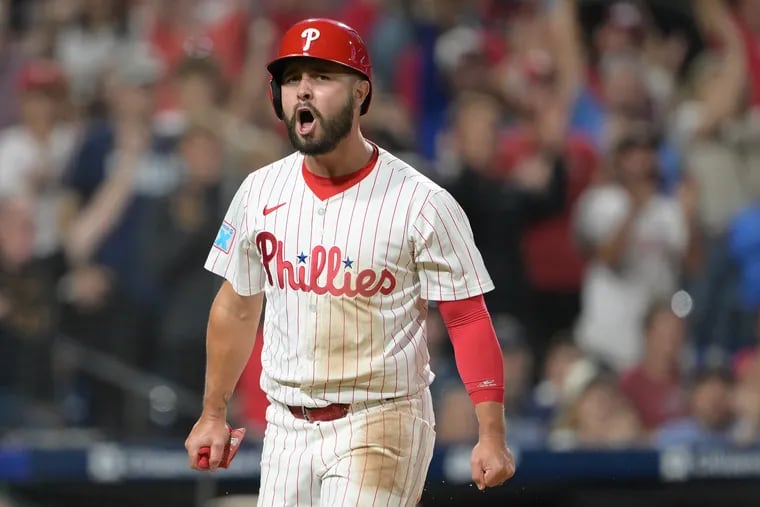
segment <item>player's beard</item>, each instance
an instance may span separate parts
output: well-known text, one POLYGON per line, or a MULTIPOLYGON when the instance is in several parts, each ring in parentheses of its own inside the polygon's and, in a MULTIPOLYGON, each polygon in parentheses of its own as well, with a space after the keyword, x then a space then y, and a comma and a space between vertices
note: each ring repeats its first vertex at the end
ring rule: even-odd
POLYGON ((309 108, 315 119, 319 122, 317 126, 321 128, 322 132, 321 136, 315 135, 310 138, 301 138, 296 131, 297 121, 297 116, 295 112, 290 118, 286 118, 285 122, 289 138, 294 148, 303 154, 313 156, 326 154, 334 150, 340 141, 347 137, 352 128, 354 111, 354 99, 350 94, 347 101, 341 110, 332 118, 328 120, 315 108, 309 108))

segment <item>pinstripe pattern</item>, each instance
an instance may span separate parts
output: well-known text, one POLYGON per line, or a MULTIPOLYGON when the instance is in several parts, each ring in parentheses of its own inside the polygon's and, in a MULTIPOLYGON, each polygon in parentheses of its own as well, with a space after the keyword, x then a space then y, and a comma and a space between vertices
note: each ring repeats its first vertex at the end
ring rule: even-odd
POLYGON ((421 496, 434 447, 435 433, 430 391, 426 389, 421 394, 392 401, 359 403, 349 416, 332 422, 307 423, 292 416, 285 406, 276 402, 268 407, 267 414, 268 427, 262 457, 262 479, 258 507, 286 506, 291 507, 319 506, 324 507, 349 506, 376 507, 415 506, 421 496))
POLYGON ((268 427, 264 444, 260 505, 366 505, 379 506, 414 505, 421 493, 434 442, 434 424, 428 388, 434 377, 430 369, 425 328, 427 301, 466 298, 494 288, 474 243, 471 228, 463 211, 446 191, 388 152, 381 150, 373 171, 353 186, 324 200, 313 194, 302 174, 303 156, 296 153, 249 175, 235 195, 224 221, 236 231, 230 248, 212 248, 205 268, 229 280, 236 291, 247 296, 265 290, 266 296, 261 386, 274 402, 267 413, 268 427), (352 403, 353 414, 341 420, 313 425, 293 418, 283 405, 323 406, 331 403, 352 403))
MULTIPOLYGON (((352 402, 404 396, 426 387, 434 378, 429 369, 424 324, 427 309, 424 300, 446 300, 467 297, 490 290, 493 286, 474 245, 471 229, 459 206, 446 191, 382 149, 374 170, 356 185, 323 201, 312 194, 301 173, 303 157, 297 153, 249 175, 232 203, 226 219, 242 233, 228 255, 214 247, 205 266, 230 280, 237 291, 247 295, 266 289, 267 311, 265 315, 262 388, 276 400, 293 405, 322 406, 329 402, 352 402), (324 264, 330 255, 340 255, 332 285, 338 293, 319 294, 312 290, 295 290, 289 285, 308 286, 315 262, 324 264), (372 291, 354 296, 342 293, 345 287, 377 286, 384 268, 388 277, 381 286, 395 285, 388 294, 372 291), (261 248, 257 241, 261 232, 270 234, 269 284, 261 248), (264 217, 262 209, 284 203, 282 207, 264 217), (322 253, 314 252, 321 245, 322 253)), ((329 285, 327 267, 314 279, 317 286, 329 285)))

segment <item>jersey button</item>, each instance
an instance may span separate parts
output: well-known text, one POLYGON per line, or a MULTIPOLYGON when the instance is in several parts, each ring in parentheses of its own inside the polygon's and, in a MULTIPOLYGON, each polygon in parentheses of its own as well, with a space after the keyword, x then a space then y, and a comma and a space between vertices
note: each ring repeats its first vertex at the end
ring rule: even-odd
POLYGON ((325 214, 325 208, 318 208, 317 213, 321 216, 325 214))

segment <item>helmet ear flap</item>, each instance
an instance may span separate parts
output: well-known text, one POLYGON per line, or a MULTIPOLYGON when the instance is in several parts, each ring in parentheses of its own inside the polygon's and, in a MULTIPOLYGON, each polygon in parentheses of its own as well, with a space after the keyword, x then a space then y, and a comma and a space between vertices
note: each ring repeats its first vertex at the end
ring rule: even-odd
POLYGON ((363 102, 360 109, 360 114, 363 115, 367 113, 371 101, 372 93, 372 89, 370 84, 370 90, 363 102))
POLYGON ((283 111, 281 95, 281 88, 279 83, 273 78, 270 82, 270 90, 269 88, 270 97, 276 115, 278 119, 283 120, 283 111))

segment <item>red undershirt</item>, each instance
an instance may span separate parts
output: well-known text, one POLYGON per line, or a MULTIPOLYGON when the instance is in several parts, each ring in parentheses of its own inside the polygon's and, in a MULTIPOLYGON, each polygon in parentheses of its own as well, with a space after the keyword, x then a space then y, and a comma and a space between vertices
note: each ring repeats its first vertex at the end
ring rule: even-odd
POLYGON ((488 311, 483 296, 479 295, 467 299, 452 301, 442 301, 438 303, 439 312, 446 326, 455 354, 457 369, 468 393, 474 404, 487 401, 503 403, 504 397, 504 376, 502 352, 488 311))
POLYGON ((319 199, 323 201, 344 191, 358 183, 371 173, 378 159, 379 153, 378 147, 373 144, 373 153, 367 164, 352 173, 336 177, 328 177, 316 175, 307 168, 305 158, 302 165, 302 173, 306 184, 310 189, 319 199))

